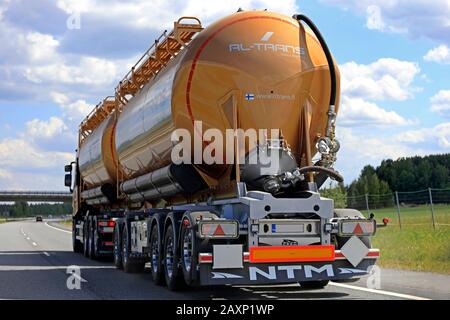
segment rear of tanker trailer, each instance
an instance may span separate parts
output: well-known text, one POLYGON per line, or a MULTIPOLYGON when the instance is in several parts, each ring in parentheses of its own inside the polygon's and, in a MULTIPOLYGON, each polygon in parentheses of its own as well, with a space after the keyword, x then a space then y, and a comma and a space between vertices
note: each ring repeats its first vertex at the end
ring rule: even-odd
POLYGON ((333 200, 321 197, 318 189, 328 178, 342 183, 342 176, 333 168, 340 145, 335 136, 336 119, 339 107, 339 71, 321 34, 311 20, 303 15, 286 16, 265 11, 240 11, 203 28, 198 18, 184 17, 175 22, 172 32, 164 32, 117 86, 114 95, 103 100, 81 123, 77 159, 66 167, 66 185, 73 188, 73 249, 94 259, 103 256, 112 256, 116 267, 129 272, 138 272, 149 266, 154 281, 175 290, 184 284, 189 286, 238 284, 243 285, 286 283, 298 282, 306 288, 322 288, 330 281, 350 281, 368 274, 379 256, 379 250, 371 247, 370 237, 375 233, 377 225, 373 217, 365 218, 359 211, 334 208, 333 200))

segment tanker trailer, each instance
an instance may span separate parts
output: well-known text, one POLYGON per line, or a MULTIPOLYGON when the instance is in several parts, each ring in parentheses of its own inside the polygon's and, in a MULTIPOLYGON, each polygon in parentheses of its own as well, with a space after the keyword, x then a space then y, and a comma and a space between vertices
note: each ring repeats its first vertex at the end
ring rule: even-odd
POLYGON ((375 233, 376 223, 372 216, 367 220, 359 211, 334 208, 333 200, 321 197, 318 189, 328 178, 341 182, 344 178, 333 168, 340 143, 334 137, 339 101, 339 71, 320 32, 311 20, 303 15, 286 16, 266 11, 240 11, 202 28, 199 18, 184 17, 175 22, 173 30, 162 34, 116 87, 114 95, 106 98, 81 122, 76 160, 66 167, 66 185, 73 188, 73 250, 94 259, 104 255, 112 255, 116 266, 128 272, 142 271, 149 262, 153 280, 174 290, 184 283, 189 286, 231 284, 247 285, 296 282, 307 288, 323 288, 330 281, 349 281, 367 274, 379 255, 379 250, 371 248, 370 237, 375 233))

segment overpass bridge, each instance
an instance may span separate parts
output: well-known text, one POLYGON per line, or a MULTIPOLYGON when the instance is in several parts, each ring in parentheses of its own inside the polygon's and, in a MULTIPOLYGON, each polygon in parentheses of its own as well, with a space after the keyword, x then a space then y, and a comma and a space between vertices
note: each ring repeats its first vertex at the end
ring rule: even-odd
POLYGON ((72 202, 72 193, 68 192, 58 191, 0 191, 0 202, 14 202, 18 201, 37 202, 72 202))

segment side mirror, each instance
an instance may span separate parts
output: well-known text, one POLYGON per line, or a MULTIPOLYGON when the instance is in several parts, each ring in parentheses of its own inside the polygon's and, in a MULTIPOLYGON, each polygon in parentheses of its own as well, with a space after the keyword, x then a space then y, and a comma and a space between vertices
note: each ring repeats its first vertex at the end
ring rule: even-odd
POLYGON ((69 174, 65 174, 65 177, 64 182, 65 186, 71 188, 72 186, 72 175, 70 172, 69 174))
POLYGON ((66 173, 67 172, 72 172, 73 166, 72 168, 72 164, 68 165, 65 165, 64 169, 66 173))

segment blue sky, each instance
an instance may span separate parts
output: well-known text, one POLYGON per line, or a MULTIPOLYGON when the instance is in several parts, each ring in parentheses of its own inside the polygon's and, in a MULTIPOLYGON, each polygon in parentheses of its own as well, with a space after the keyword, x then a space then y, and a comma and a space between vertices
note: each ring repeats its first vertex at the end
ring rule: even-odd
POLYGON ((382 159, 425 154, 450 152, 450 0, 426 0, 345 0, 287 1, 251 0, 210 1, 190 0, 155 1, 137 0, 0 0, 0 147, 0 189, 62 190, 62 166, 73 158, 76 145, 77 127, 80 121, 101 98, 112 93, 117 82, 160 33, 181 15, 197 15, 205 25, 240 8, 246 9, 267 9, 291 15, 297 12, 305 13, 313 19, 325 37, 340 67, 342 79, 342 96, 337 133, 342 145, 336 168, 344 174, 347 184, 356 178, 364 164, 378 165, 382 159), (67 19, 80 17, 80 28, 68 28, 67 19))

